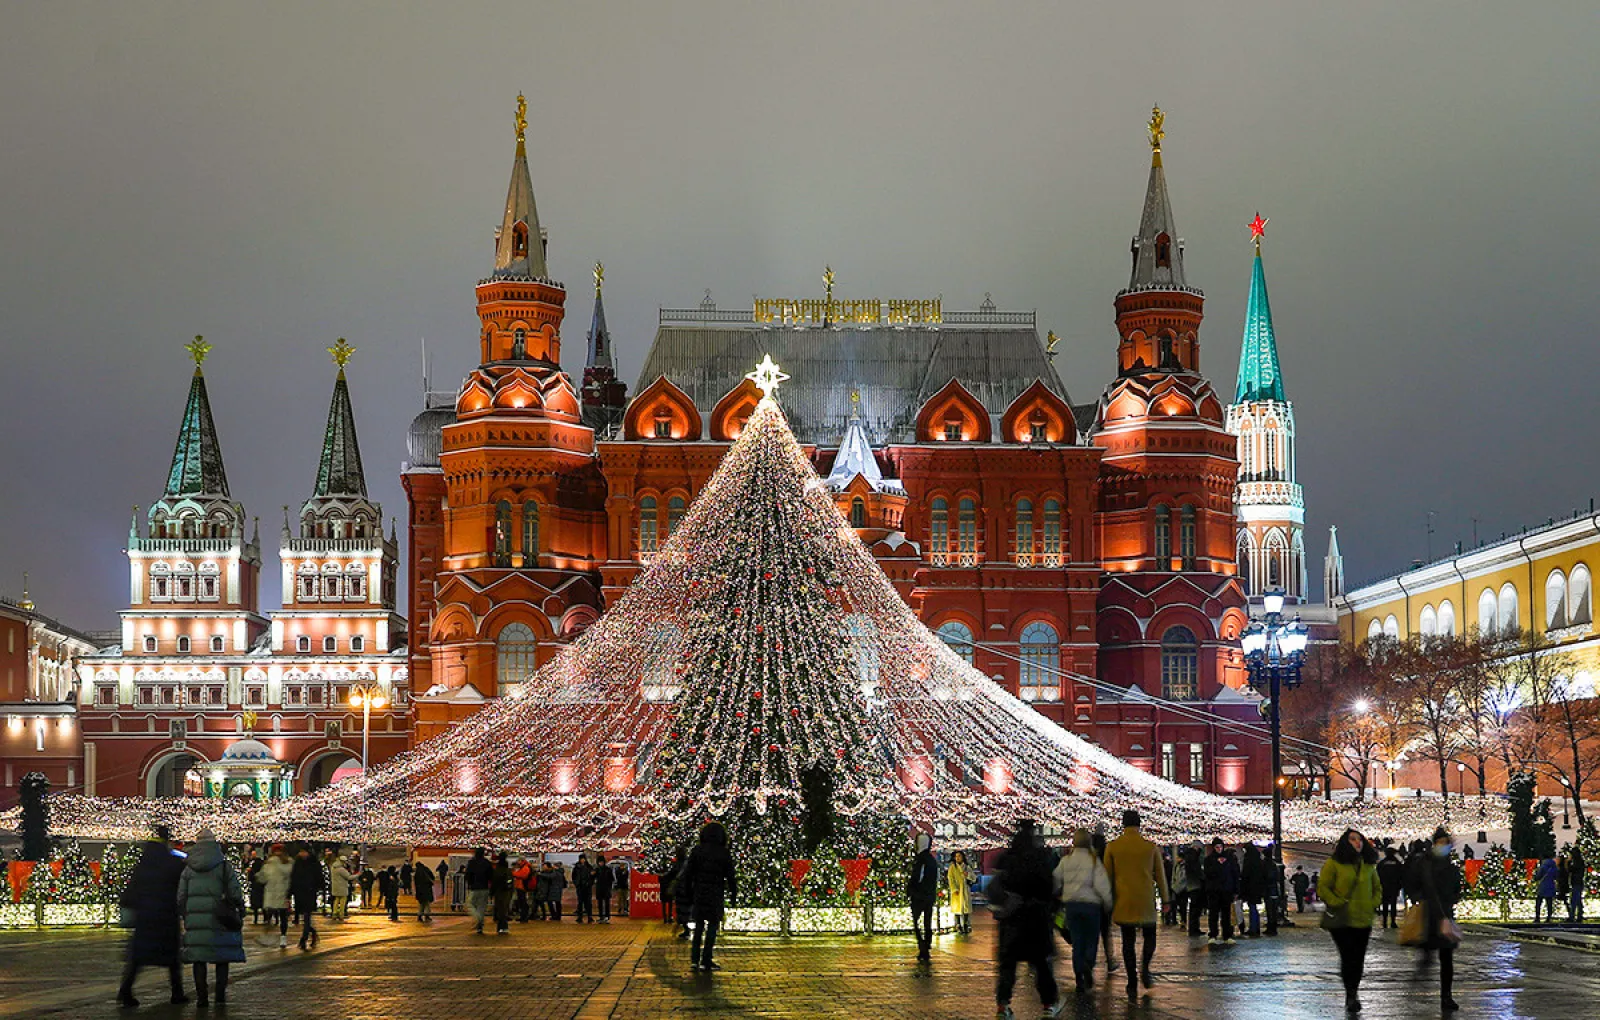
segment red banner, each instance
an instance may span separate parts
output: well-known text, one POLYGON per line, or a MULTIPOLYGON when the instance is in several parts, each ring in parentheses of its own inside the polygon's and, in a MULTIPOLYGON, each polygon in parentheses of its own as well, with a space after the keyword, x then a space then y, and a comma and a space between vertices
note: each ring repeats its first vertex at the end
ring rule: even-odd
POLYGON ((847 893, 852 896, 856 894, 869 874, 872 863, 871 859, 864 858, 860 859, 842 859, 840 863, 845 876, 847 893))
POLYGON ((812 862, 807 859, 796 859, 791 861, 789 874, 794 890, 799 891, 811 867, 812 862))
POLYGON ((658 875, 635 870, 629 873, 630 918, 662 919, 661 879, 658 875))
POLYGON ((1469 886, 1476 886, 1480 873, 1484 865, 1484 861, 1480 859, 1476 859, 1463 862, 1463 868, 1466 881, 1469 886))

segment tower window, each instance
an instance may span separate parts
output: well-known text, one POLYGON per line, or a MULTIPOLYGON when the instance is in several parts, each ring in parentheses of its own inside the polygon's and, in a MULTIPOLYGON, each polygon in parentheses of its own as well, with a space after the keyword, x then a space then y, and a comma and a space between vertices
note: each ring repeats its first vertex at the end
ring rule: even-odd
POLYGON ((337 647, 337 642, 334 636, 330 635, 324 637, 322 645, 324 653, 331 653, 336 651, 337 647))
POLYGON ((1034 548, 1034 531, 1033 508, 1031 501, 1024 499, 1017 503, 1016 518, 1015 558, 1019 565, 1026 566, 1032 563, 1034 548))
POLYGON ((686 511, 686 502, 682 496, 674 496, 669 499, 667 509, 666 529, 662 537, 663 542, 676 532, 686 511))
POLYGON ((519 328, 514 331, 514 340, 512 350, 512 358, 515 360, 522 360, 526 358, 526 329, 519 328))
POLYGON ((189 636, 184 635, 177 638, 177 651, 182 654, 188 654, 191 650, 191 640, 189 636))
POLYGON ((931 507, 930 524, 930 538, 931 550, 936 557, 941 557, 949 551, 948 503, 943 497, 934 499, 931 507))
POLYGON ((850 507, 850 523, 852 528, 865 528, 867 524, 867 515, 865 503, 861 497, 857 496, 852 499, 850 507))
POLYGON ((976 555, 976 510, 975 501, 970 498, 964 498, 959 502, 958 533, 958 551, 969 556, 976 555))
POLYGON ((157 650, 157 639, 153 636, 146 636, 143 641, 143 648, 146 653, 155 653, 157 650))
POLYGON ((1171 262, 1171 240, 1169 235, 1163 233, 1158 235, 1155 241, 1156 266, 1160 268, 1170 268, 1171 262))
POLYGON ((641 499, 639 506, 639 553, 646 555, 652 554, 657 550, 659 529, 657 499, 651 495, 641 499))
POLYGON ((301 653, 309 653, 311 650, 311 641, 309 636, 302 635, 297 638, 297 651, 301 653))
POLYGON ((360 652, 364 651, 364 637, 358 635, 350 637, 350 650, 353 652, 360 652))
POLYGON ((511 506, 509 501, 502 500, 497 503, 494 534, 494 567, 511 567, 511 506))
POLYGON ((1154 551, 1157 569, 1163 570, 1170 569, 1171 557, 1170 512, 1165 505, 1158 505, 1155 509, 1154 540, 1154 551))
POLYGON ((1034 421, 1030 423, 1029 442, 1044 442, 1048 440, 1047 427, 1045 421, 1034 421))
POLYGON ((1063 557, 1061 506, 1058 500, 1050 499, 1044 503, 1044 554, 1049 565, 1059 565, 1063 557))
POLYGON ((1176 626, 1167 630, 1161 640, 1161 669, 1163 697, 1169 700, 1191 700, 1198 696, 1198 647, 1194 635, 1188 628, 1176 626))
POLYGON ((528 248, 528 229, 527 224, 519 221, 512 226, 512 257, 517 258, 523 258, 527 256, 528 248))
POLYGON ((525 623, 513 622, 504 627, 496 637, 497 694, 504 696, 516 689, 535 672, 537 646, 535 634, 525 623))
POLYGON ((1184 570, 1195 570, 1197 558, 1196 547, 1196 514, 1193 505, 1183 505, 1180 514, 1180 554, 1184 570))
POLYGON ((533 567, 538 565, 540 516, 538 504, 531 500, 524 502, 522 509, 522 563, 524 567, 533 567))
POLYGON ((212 653, 222 653, 225 649, 225 642, 223 636, 219 635, 214 635, 211 639, 210 647, 212 653))
POLYGON ((1020 675, 1019 696, 1025 701, 1060 701, 1060 686, 1057 674, 1060 656, 1060 641, 1058 633, 1051 625, 1041 622, 1034 622, 1025 627, 1020 636, 1020 675))
POLYGON ((957 419, 947 419, 944 424, 944 439, 947 441, 960 441, 962 438, 961 420, 957 419))

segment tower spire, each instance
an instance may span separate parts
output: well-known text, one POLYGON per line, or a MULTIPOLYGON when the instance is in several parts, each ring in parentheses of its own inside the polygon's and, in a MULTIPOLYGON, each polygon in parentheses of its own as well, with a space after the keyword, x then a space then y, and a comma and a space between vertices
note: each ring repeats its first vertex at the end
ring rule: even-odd
POLYGON ((496 237, 495 277, 524 276, 542 279, 547 276, 545 244, 538 218, 527 160, 525 138, 527 122, 525 98, 519 93, 515 122, 516 134, 516 149, 503 220, 496 237))
POLYGON ((327 421, 313 497, 341 496, 366 498, 367 492, 345 369, 355 350, 343 337, 327 349, 338 367, 338 371, 327 421))
POLYGON ((610 369, 614 368, 611 350, 611 339, 607 328, 602 294, 605 269, 602 262, 596 261, 593 271, 595 287, 594 305, 592 319, 587 339, 586 369, 603 368, 610 369))
POLYGON ((1285 402, 1285 397, 1261 252, 1261 246, 1267 221, 1257 213, 1250 226, 1254 250, 1253 267, 1240 358, 1235 403, 1262 401, 1285 402))
POLYGON ((196 364, 164 495, 168 497, 205 496, 229 497, 229 492, 220 447, 216 433, 201 365, 212 348, 198 335, 185 347, 196 364))
POLYGON ((1152 154, 1147 190, 1138 230, 1132 242, 1132 269, 1129 290, 1149 289, 1163 285, 1185 287, 1182 257, 1182 242, 1177 233, 1165 180, 1162 157, 1162 142, 1165 136, 1163 111, 1157 106, 1153 110, 1147 127, 1152 154))

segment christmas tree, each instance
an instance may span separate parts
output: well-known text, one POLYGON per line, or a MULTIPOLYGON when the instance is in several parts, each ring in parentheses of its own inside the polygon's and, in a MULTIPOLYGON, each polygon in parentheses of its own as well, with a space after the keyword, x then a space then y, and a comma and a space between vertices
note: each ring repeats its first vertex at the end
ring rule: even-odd
MULTIPOLYGON (((667 853, 685 844, 704 821, 719 818, 734 832, 734 850, 779 888, 819 827, 833 832, 813 844, 818 854, 886 862, 867 882, 886 891, 909 857, 910 833, 953 819, 975 834, 947 847, 999 845, 1024 815, 1069 831, 1138 807, 1154 838, 1259 837, 1270 829, 1265 810, 1155 778, 1051 723, 970 666, 919 622, 843 518, 770 397, 762 401, 666 545, 603 618, 511 696, 488 706, 449 732, 357 780, 271 809, 269 829, 310 837, 396 844, 497 845, 527 850, 609 848, 667 853), (819 782, 830 790, 827 827, 805 797, 819 782)), ((1288 807, 1289 829, 1333 838, 1343 819, 1310 824, 1288 807)))

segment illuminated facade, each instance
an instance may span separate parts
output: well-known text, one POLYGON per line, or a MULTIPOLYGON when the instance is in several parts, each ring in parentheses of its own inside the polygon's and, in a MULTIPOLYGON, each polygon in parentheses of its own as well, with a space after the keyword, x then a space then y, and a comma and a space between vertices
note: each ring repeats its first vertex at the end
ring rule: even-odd
POLYGON ((0 811, 15 805, 22 777, 33 771, 45 775, 53 791, 74 790, 82 779, 82 743, 74 705, 77 688, 74 661, 94 650, 93 639, 40 613, 29 596, 26 581, 20 599, 0 598, 0 728, 0 811))

